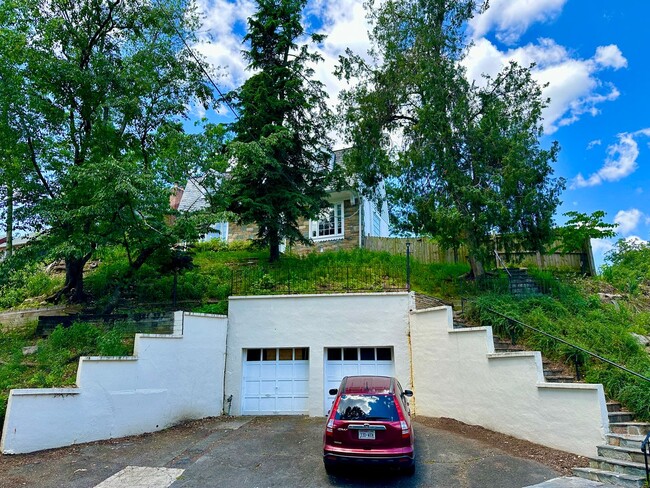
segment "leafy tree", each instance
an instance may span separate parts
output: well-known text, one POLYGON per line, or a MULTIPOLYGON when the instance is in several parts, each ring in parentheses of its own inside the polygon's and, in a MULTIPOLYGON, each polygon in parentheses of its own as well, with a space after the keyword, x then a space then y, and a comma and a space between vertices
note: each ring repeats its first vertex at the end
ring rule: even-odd
POLYGON ((173 227, 168 226, 165 218, 169 213, 169 194, 172 183, 181 179, 178 168, 161 157, 164 137, 170 124, 185 114, 187 105, 195 99, 207 105, 212 94, 203 82, 205 71, 181 39, 192 41, 192 34, 198 23, 192 4, 185 0, 161 2, 111 0, 106 2, 54 0, 18 0, 0 3, 0 66, 9 66, 12 75, 18 79, 25 103, 13 107, 10 117, 27 151, 27 158, 22 161, 24 173, 38 185, 30 191, 22 210, 21 221, 40 233, 34 247, 44 250, 50 258, 65 259, 66 285, 53 299, 66 295, 72 302, 84 301, 83 268, 99 246, 120 244, 126 248, 132 269, 138 269, 157 249, 167 247, 178 240, 181 233, 191 231, 192 226, 182 219, 173 227))
MULTIPOLYGON (((225 208, 235 213, 239 224, 256 223, 258 227, 258 240, 269 247, 271 263, 279 258, 279 243, 284 237, 290 242, 309 243, 299 230, 298 223, 300 219, 316 218, 327 205, 326 190, 330 180, 329 164, 330 160, 328 130, 331 118, 322 84, 314 79, 311 65, 320 61, 322 57, 310 51, 308 45, 297 46, 297 42, 305 33, 300 19, 307 0, 256 0, 257 11, 248 21, 248 33, 243 39, 251 44, 244 55, 255 74, 239 89, 229 95, 238 113, 238 119, 231 126, 234 137, 229 149, 233 164, 228 177, 223 179, 222 189, 226 196, 225 208)), ((319 43, 324 37, 313 34, 310 41, 319 43)))
POLYGON ((556 229, 556 234, 559 240, 559 246, 553 251, 558 251, 567 253, 582 250, 589 239, 599 239, 615 237, 617 224, 612 224, 604 222, 605 212, 600 210, 594 212, 590 215, 575 211, 570 211, 563 214, 568 219, 565 225, 556 229))
POLYGON ((472 272, 476 277, 484 273, 483 262, 491 255, 494 245, 492 235, 497 233, 507 250, 519 245, 540 251, 551 238, 552 216, 559 202, 559 194, 564 187, 564 179, 553 179, 551 165, 559 149, 556 142, 547 150, 540 146, 539 139, 542 134, 541 112, 546 103, 529 70, 512 63, 494 78, 486 77, 482 85, 468 82, 462 62, 467 46, 464 31, 467 22, 480 8, 474 0, 370 2, 369 17, 372 23, 371 63, 352 53, 341 59, 338 76, 361 79, 357 84, 342 94, 343 122, 347 129, 347 140, 354 149, 349 152, 347 166, 358 174, 366 193, 386 179, 401 230, 435 236, 444 245, 455 248, 462 242, 468 246, 472 272))
POLYGON ((621 239, 616 244, 615 248, 606 254, 605 259, 606 263, 603 267, 602 273, 605 280, 620 289, 632 293, 637 293, 642 291, 647 295, 650 288, 650 244, 642 241, 621 239))

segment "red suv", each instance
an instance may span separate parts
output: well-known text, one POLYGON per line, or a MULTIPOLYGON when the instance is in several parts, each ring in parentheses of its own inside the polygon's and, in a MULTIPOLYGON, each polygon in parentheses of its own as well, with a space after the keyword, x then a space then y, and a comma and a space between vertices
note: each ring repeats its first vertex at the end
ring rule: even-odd
POLYGON ((345 376, 342 381, 339 389, 332 389, 329 393, 336 396, 328 416, 324 436, 324 464, 327 472, 331 473, 334 467, 344 464, 380 464, 400 467, 410 474, 414 473, 414 437, 407 398, 412 396, 411 390, 403 390, 396 378, 382 376, 345 376))

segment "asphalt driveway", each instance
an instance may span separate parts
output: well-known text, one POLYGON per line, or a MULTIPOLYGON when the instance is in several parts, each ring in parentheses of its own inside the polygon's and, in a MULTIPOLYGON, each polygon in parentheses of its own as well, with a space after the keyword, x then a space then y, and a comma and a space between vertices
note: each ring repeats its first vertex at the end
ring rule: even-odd
POLYGON ((561 476, 548 467, 533 461, 513 457, 489 445, 415 422, 417 468, 412 477, 384 471, 327 475, 322 466, 322 431, 325 419, 301 417, 239 417, 235 418, 213 418, 181 425, 162 432, 111 441, 106 441, 18 456, 0 456, 0 487, 51 487, 98 488, 263 487, 317 487, 340 486, 389 487, 520 488, 561 476))

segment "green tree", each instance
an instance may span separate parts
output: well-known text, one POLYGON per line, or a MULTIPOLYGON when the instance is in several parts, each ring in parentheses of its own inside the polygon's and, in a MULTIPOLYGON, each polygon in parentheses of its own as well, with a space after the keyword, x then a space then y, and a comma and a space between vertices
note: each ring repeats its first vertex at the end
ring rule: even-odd
POLYGON ((594 212, 590 215, 575 211, 570 211, 563 214, 568 219, 564 225, 556 229, 556 235, 559 241, 558 246, 554 251, 558 251, 567 253, 585 249, 584 248, 589 239, 599 239, 615 237, 617 224, 613 224, 607 223, 603 220, 606 215, 604 211, 599 210, 594 212))
POLYGON ((553 178, 551 165, 559 149, 556 142, 544 150, 538 141, 542 133, 541 112, 545 105, 540 88, 531 77, 530 70, 511 64, 495 77, 486 77, 481 85, 467 81, 462 61, 468 45, 465 35, 466 22, 481 8, 474 0, 370 2, 369 17, 372 23, 370 62, 352 53, 341 59, 338 76, 361 81, 341 95, 343 118, 349 144, 354 148, 348 155, 347 166, 359 175, 363 191, 370 192, 382 179, 387 181, 399 227, 406 231, 435 236, 444 246, 457 248, 460 243, 467 244, 473 273, 477 277, 484 272, 483 263, 494 251, 493 233, 497 233, 507 250, 517 245, 541 251, 551 238, 552 219, 565 180, 553 178))
POLYGON ((602 269, 602 274, 605 280, 619 289, 634 294, 641 292, 647 296, 650 289, 650 244, 645 241, 620 239, 612 250, 606 254, 605 259, 606 263, 602 269))
MULTIPOLYGON (((226 195, 225 209, 235 213, 239 224, 256 223, 258 227, 258 240, 269 247, 271 263, 278 259, 281 240, 285 238, 290 242, 309 242, 299 230, 299 220, 317 217, 327 205, 326 192, 330 179, 330 146, 327 134, 331 118, 321 83, 313 79, 314 72, 311 65, 320 61, 320 56, 310 51, 308 45, 297 46, 296 41, 305 35, 300 16, 307 0, 256 0, 257 11, 248 21, 248 32, 244 39, 250 46, 244 54, 254 75, 246 81, 242 87, 229 95, 239 116, 231 127, 234 137, 229 149, 233 164, 228 177, 223 180, 221 189, 226 195)), ((311 42, 320 42, 324 37, 315 34, 311 36, 311 42)))
POLYGON ((170 214, 169 199, 172 183, 181 179, 177 165, 169 165, 158 150, 166 128, 185 114, 191 101, 209 103, 211 92, 204 83, 204 70, 182 40, 192 41, 198 22, 192 3, 185 0, 159 2, 114 0, 110 1, 18 0, 0 4, 0 65, 7 65, 19 80, 24 103, 13 108, 11 117, 27 150, 23 166, 28 178, 36 183, 23 207, 22 223, 41 233, 33 247, 41 249, 51 258, 66 260, 66 285, 53 299, 65 296, 76 303, 84 300, 83 274, 84 266, 100 245, 122 245, 126 248, 132 268, 137 269, 158 249, 167 247, 179 239, 179 233, 191 230, 183 219, 171 228, 164 217, 170 214), (6 49, 17 44, 21 49, 6 49))

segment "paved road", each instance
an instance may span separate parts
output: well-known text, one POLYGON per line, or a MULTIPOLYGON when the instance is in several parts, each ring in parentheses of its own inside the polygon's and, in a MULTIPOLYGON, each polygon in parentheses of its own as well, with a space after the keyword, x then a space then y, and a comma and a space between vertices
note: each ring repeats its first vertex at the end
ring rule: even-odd
POLYGON ((0 456, 0 487, 136 488, 281 487, 379 487, 520 488, 555 478, 560 474, 539 463, 513 457, 490 446, 415 422, 417 467, 415 475, 411 477, 391 472, 347 473, 330 477, 324 471, 321 458, 323 419, 300 417, 241 417, 208 419, 173 428, 163 432, 107 442, 101 442, 21 456, 0 456))

